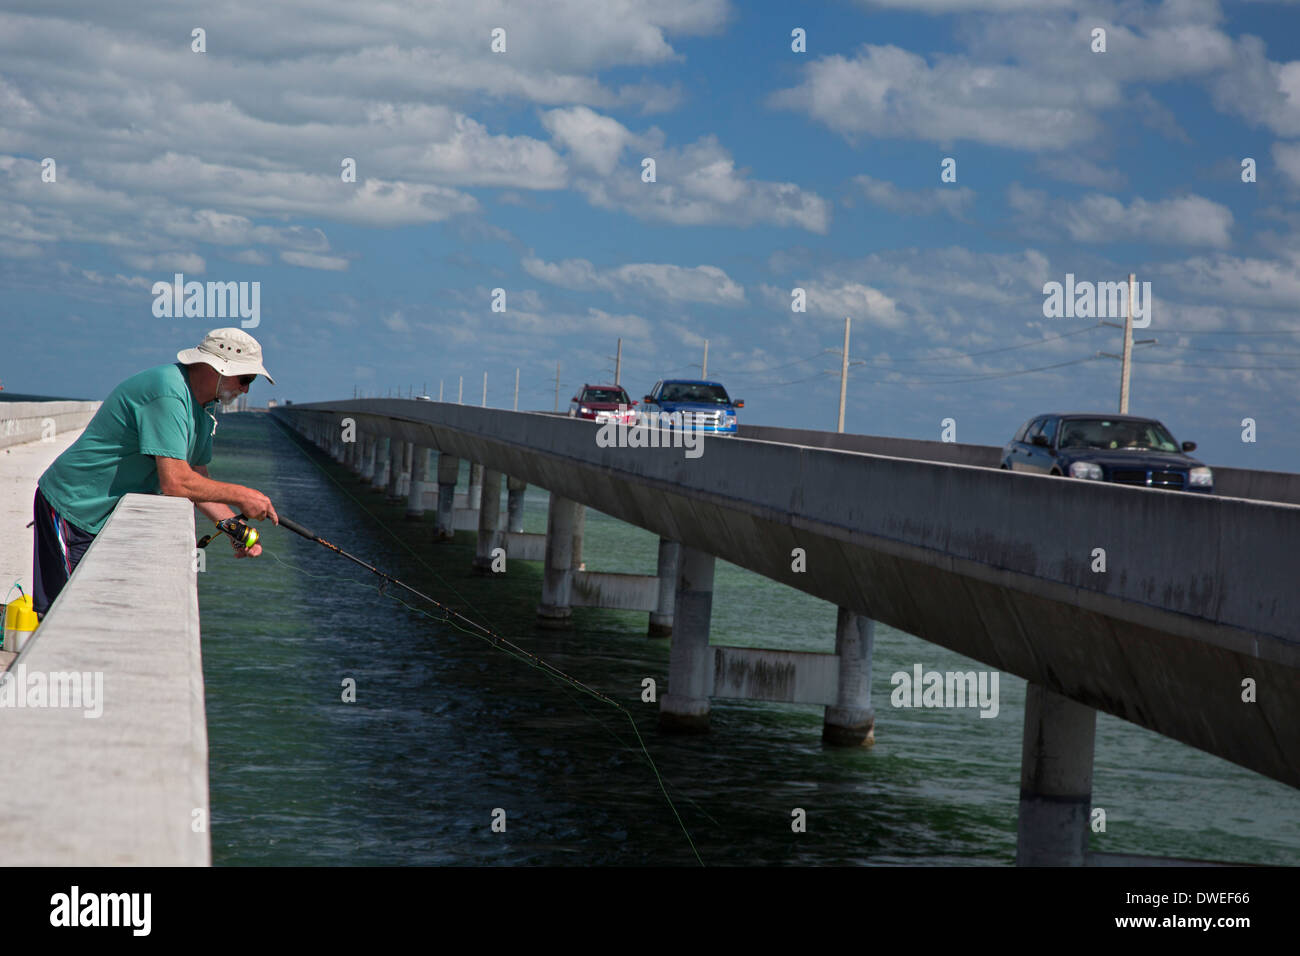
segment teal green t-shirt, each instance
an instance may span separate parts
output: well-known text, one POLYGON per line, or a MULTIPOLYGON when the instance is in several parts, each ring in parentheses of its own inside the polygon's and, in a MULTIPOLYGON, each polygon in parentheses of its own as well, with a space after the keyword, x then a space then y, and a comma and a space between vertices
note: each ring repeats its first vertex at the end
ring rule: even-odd
POLYGON ((37 481, 43 495, 63 518, 86 532, 98 535, 121 496, 130 493, 158 494, 160 488, 154 455, 184 460, 192 466, 206 465, 211 459, 215 420, 191 394, 183 364, 175 363, 150 368, 127 379, 113 390, 76 441, 55 460, 37 481))

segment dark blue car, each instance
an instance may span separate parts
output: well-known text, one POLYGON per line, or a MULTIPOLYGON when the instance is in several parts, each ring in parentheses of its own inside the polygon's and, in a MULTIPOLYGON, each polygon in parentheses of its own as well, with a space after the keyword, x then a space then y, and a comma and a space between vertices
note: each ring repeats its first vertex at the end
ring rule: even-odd
POLYGON ((676 379, 658 381, 650 394, 645 396, 641 412, 642 421, 654 415, 656 424, 662 422, 664 427, 676 427, 676 421, 682 420, 685 426, 694 430, 724 435, 734 435, 737 430, 737 410, 744 405, 743 401, 733 401, 722 384, 714 381, 676 379), (661 414, 667 414, 672 418, 663 418, 661 414))
POLYGON ((1004 449, 1001 466, 1005 469, 1156 488, 1212 493, 1213 478, 1211 469, 1186 453, 1196 449, 1194 441, 1179 445, 1160 421, 1134 416, 1081 413, 1039 415, 1024 424, 1004 449))

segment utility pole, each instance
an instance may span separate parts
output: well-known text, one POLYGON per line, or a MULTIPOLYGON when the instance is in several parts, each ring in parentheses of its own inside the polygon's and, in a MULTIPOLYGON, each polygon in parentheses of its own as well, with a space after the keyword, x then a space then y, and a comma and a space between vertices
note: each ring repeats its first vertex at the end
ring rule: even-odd
POLYGON ((438 399, 439 403, 443 403, 443 392, 444 380, 440 380, 439 389, 439 397, 438 399))
POLYGON ((841 370, 841 383, 839 401, 837 428, 837 433, 843 433, 844 429, 847 382, 849 359, 850 325, 850 317, 846 316, 844 331, 844 340, 841 370))
POLYGON ((1119 410, 1120 414, 1127 414, 1129 406, 1129 393, 1131 368, 1133 316, 1135 287, 1135 274, 1129 273, 1128 305, 1125 320, 1119 410))
POLYGON ((560 371, 561 365, 559 361, 557 361, 555 392, 555 406, 554 410, 558 412, 559 397, 560 389, 560 371))
POLYGON ((621 338, 618 338, 615 362, 615 372, 614 385, 620 385, 621 366, 621 338))
POLYGON ((486 407, 487 387, 488 374, 485 370, 483 378, 483 388, 482 407, 486 407))
POLYGON ((514 403, 513 410, 517 412, 518 410, 519 386, 520 374, 520 370, 517 366, 516 371, 514 397, 514 403))
POLYGON ((458 397, 457 404, 463 404, 463 375, 459 377, 458 392, 458 397))
POLYGON ((704 343, 704 347, 702 367, 702 379, 707 379, 707 370, 708 352, 709 340, 705 339, 704 343))
POLYGON ((1135 346, 1153 345, 1158 343, 1158 339, 1154 338, 1134 341, 1132 336, 1133 332, 1133 316, 1135 301, 1136 275, 1130 272, 1129 276, 1128 303, 1124 324, 1104 321, 1100 324, 1123 329, 1124 334, 1122 351, 1119 355, 1099 351, 1098 356, 1114 358, 1121 360, 1121 375, 1119 405, 1119 414, 1128 414, 1129 407, 1132 352, 1135 346))

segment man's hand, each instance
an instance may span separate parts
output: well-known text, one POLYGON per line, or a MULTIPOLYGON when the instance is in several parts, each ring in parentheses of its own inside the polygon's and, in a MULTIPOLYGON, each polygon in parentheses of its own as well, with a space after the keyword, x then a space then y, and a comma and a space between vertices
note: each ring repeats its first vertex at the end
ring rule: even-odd
POLYGON ((260 556, 262 549, 260 543, 254 544, 252 548, 246 549, 232 538, 230 540, 237 559, 260 556))
POLYGON ((269 498, 259 491, 249 488, 241 498, 239 510, 250 520, 264 520, 269 518, 278 525, 278 516, 269 498))

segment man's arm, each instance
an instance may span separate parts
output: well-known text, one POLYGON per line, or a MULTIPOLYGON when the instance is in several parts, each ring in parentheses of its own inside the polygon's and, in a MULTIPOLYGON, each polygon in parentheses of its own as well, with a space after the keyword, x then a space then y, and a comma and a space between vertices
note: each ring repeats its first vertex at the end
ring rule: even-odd
POLYGON ((240 485, 214 481, 206 476, 206 467, 196 470, 183 460, 156 456, 156 460, 161 492, 166 495, 186 498, 196 503, 204 513, 217 520, 209 509, 226 507, 219 517, 229 517, 228 509, 233 508, 254 520, 270 519, 278 524, 278 516, 269 498, 257 490, 240 485))

